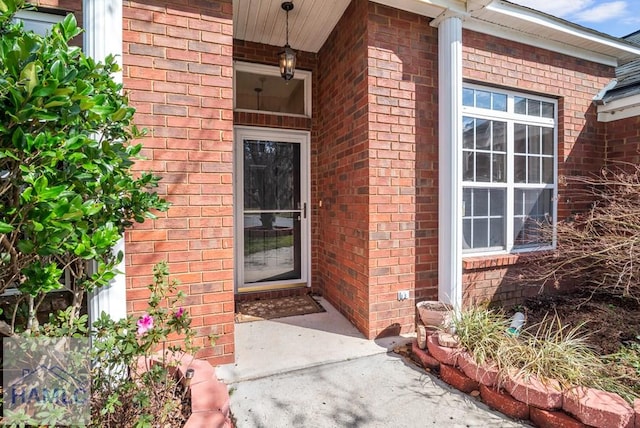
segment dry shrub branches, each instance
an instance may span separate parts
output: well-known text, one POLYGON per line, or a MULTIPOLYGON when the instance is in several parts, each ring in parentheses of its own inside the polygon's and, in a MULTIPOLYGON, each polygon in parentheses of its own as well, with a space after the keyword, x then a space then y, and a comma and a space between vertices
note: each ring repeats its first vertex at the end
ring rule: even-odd
MULTIPOLYGON (((587 196, 592 202, 591 209, 583 213, 575 214, 557 224, 557 250, 531 257, 518 279, 525 281, 533 281, 544 285, 551 284, 557 287, 561 284, 569 284, 599 292, 640 299, 640 228, 640 166, 635 165, 621 164, 614 169, 603 169, 599 177, 573 177, 563 179, 568 184, 577 184, 579 189, 574 196, 581 199, 587 196)), ((546 227, 543 232, 550 243, 553 236, 552 228, 546 227)))

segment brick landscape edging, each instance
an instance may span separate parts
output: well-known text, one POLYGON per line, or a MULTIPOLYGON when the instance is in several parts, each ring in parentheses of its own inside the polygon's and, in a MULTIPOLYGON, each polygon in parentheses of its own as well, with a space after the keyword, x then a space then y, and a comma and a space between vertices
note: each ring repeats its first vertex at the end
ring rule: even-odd
POLYGON ((215 374, 215 369, 209 362, 196 358, 189 354, 183 353, 165 353, 164 357, 160 352, 147 359, 143 357, 138 359, 138 368, 142 373, 149 367, 155 364, 167 364, 171 373, 175 375, 186 388, 191 399, 191 414, 183 428, 233 428, 230 415, 230 398, 226 385, 218 380, 215 374), (187 379, 187 370, 193 370, 192 377, 187 379))
MULTIPOLYGON (((640 399, 636 399, 633 408, 617 394, 586 388, 579 388, 579 394, 563 391, 561 400, 557 398, 559 391, 553 388, 554 399, 548 402, 539 396, 534 399, 531 391, 525 394, 519 393, 514 385, 510 384, 508 389, 515 393, 515 397, 497 386, 491 387, 480 383, 480 398, 490 407, 503 413, 511 418, 525 420, 529 419, 540 427, 564 426, 569 427, 581 427, 585 424, 599 428, 640 428, 640 399), (559 402, 564 405, 561 411, 541 408, 540 402, 548 407, 557 407, 559 402)), ((421 363, 424 368, 431 371, 438 366, 435 362, 440 362, 440 376, 443 381, 467 394, 470 385, 477 384, 478 379, 473 376, 469 377, 464 370, 471 360, 470 355, 453 348, 445 349, 437 344, 437 332, 427 337, 427 349, 420 349, 415 339, 412 344, 411 349, 415 361, 421 363)), ((537 382, 535 395, 540 395, 544 389, 537 382)), ((560 386, 555 382, 553 386, 560 386)))

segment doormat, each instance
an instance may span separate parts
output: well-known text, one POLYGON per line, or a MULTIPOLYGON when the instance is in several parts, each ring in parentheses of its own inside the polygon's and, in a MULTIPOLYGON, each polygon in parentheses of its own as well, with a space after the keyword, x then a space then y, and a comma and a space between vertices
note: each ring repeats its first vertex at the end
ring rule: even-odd
POLYGON ((325 311, 321 304, 310 295, 302 295, 269 299, 237 302, 236 309, 235 322, 240 323, 271 319, 301 315, 323 312, 325 311))

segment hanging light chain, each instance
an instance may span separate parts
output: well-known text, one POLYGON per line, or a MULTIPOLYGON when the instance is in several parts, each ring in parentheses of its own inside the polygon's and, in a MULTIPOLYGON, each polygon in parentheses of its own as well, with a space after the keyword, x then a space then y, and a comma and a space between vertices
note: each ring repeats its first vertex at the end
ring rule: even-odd
POLYGON ((286 12, 286 46, 289 46, 289 38, 288 40, 289 32, 289 21, 288 17, 289 13, 289 9, 287 7, 286 12))

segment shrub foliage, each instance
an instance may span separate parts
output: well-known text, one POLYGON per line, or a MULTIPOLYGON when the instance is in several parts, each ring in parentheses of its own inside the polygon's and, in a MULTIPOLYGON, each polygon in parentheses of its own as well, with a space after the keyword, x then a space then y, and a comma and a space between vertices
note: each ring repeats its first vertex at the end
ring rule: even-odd
MULTIPOLYGON (((613 168, 603 169, 598 177, 575 177, 570 180, 580 184, 584 194, 577 194, 573 196, 593 201, 590 209, 583 213, 576 213, 566 220, 557 223, 557 247, 555 251, 532 255, 519 279, 528 282, 532 281, 556 286, 565 283, 592 289, 593 291, 640 299, 640 166, 626 165, 617 165, 613 168)), ((555 231, 545 227, 544 231, 550 243, 555 231)))
POLYGON ((81 33, 73 15, 69 15, 44 37, 27 31, 13 19, 15 12, 24 6, 23 0, 0 0, 0 293, 10 287, 16 287, 30 299, 31 317, 33 321, 33 300, 48 291, 61 288, 62 272, 68 272, 75 308, 79 309, 85 291, 107 284, 115 275, 114 270, 122 256, 113 253, 112 249, 128 226, 153 216, 152 210, 165 210, 168 205, 151 190, 157 184, 158 178, 146 172, 134 177, 130 169, 141 149, 141 144, 130 144, 131 140, 141 135, 132 122, 134 112, 122 90, 111 76, 119 67, 112 55, 100 63, 84 55, 78 47, 69 47, 69 41, 81 33), (96 262, 91 270, 89 261, 96 262))

